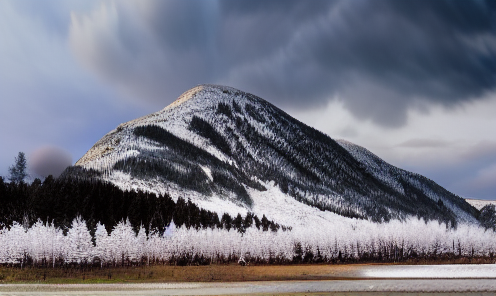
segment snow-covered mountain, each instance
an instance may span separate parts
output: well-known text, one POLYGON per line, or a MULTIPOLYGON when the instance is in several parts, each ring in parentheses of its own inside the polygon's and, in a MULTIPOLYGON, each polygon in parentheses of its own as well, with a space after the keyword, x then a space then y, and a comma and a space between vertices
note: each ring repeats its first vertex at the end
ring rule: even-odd
POLYGON ((226 212, 232 214, 252 212, 260 216, 264 214, 279 223, 290 226, 317 227, 343 219, 337 215, 379 222, 414 217, 443 222, 454 225, 460 222, 476 222, 477 210, 462 199, 423 176, 405 171, 388 164, 364 148, 345 141, 335 141, 328 136, 300 122, 261 98, 229 87, 209 85, 201 85, 186 92, 170 105, 160 111, 122 124, 99 140, 66 174, 88 175, 112 182, 122 188, 167 193, 174 198, 189 198, 201 207, 219 213, 226 212))

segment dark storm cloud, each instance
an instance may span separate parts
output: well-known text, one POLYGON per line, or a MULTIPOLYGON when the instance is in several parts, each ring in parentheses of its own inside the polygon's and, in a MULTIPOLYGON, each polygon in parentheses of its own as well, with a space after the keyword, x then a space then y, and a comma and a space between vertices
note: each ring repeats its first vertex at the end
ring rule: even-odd
POLYGON ((73 19, 71 30, 71 42, 74 51, 83 63, 133 97, 164 106, 188 88, 203 83, 222 83, 252 92, 278 105, 291 108, 314 108, 324 105, 337 94, 356 117, 371 119, 380 124, 394 126, 404 124, 406 110, 420 101, 439 103, 448 106, 480 97, 496 88, 496 7, 493 1, 399 1, 389 0, 367 1, 227 1, 164 1, 123 3, 118 2, 103 8, 91 15, 73 19))

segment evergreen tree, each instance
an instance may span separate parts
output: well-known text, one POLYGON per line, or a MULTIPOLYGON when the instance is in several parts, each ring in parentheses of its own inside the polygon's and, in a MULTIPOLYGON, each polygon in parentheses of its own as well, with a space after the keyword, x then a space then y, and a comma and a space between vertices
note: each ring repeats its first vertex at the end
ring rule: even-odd
POLYGON ((9 178, 10 182, 19 183, 23 182, 26 177, 28 177, 28 175, 26 171, 27 163, 26 158, 24 152, 19 152, 18 156, 15 159, 15 164, 10 167, 9 168, 9 174, 10 174, 9 178))
POLYGON ((480 210, 480 215, 479 219, 480 223, 484 228, 496 230, 496 206, 493 204, 489 204, 485 206, 480 210))

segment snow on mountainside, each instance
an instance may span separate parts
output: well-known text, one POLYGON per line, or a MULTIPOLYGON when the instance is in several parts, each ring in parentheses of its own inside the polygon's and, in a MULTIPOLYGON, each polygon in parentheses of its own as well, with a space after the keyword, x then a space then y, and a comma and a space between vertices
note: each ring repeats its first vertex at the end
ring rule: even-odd
POLYGON ((379 222, 416 216, 429 220, 437 220, 453 225, 459 222, 475 222, 476 210, 460 198, 452 194, 427 178, 393 167, 360 146, 341 141, 337 143, 326 135, 298 121, 276 107, 256 96, 228 87, 209 85, 201 85, 186 92, 173 103, 160 111, 122 124, 99 140, 68 172, 75 175, 88 174, 111 182, 125 189, 137 189, 168 194, 176 199, 180 197, 189 198, 201 207, 220 213, 227 212, 231 214, 253 212, 260 216, 264 214, 278 222, 289 226, 314 227, 329 225, 345 217, 366 219, 379 222))
POLYGON ((426 177, 401 169, 387 163, 365 148, 344 140, 337 140, 337 142, 349 152, 356 159, 363 164, 367 171, 381 181, 403 194, 405 194, 405 184, 417 191, 421 192, 433 200, 445 206, 467 221, 476 222, 475 218, 469 214, 472 211, 465 200, 453 194, 426 177))
POLYGON ((487 205, 492 205, 490 204, 496 205, 496 200, 482 200, 472 199, 466 198, 465 200, 471 205, 477 209, 480 210, 487 205))

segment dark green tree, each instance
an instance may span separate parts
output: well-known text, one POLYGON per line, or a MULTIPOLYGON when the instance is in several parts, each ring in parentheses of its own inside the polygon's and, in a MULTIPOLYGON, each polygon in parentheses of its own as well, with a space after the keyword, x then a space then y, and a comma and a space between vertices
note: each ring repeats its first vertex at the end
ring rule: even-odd
POLYGON ((10 167, 9 168, 9 180, 10 182, 19 183, 23 182, 26 177, 27 179, 28 175, 26 170, 27 166, 27 161, 24 152, 19 152, 18 156, 15 159, 15 164, 10 167))
POLYGON ((496 231, 496 206, 493 204, 489 204, 485 206, 480 210, 480 215, 479 220, 482 226, 486 228, 487 229, 492 229, 496 231))

